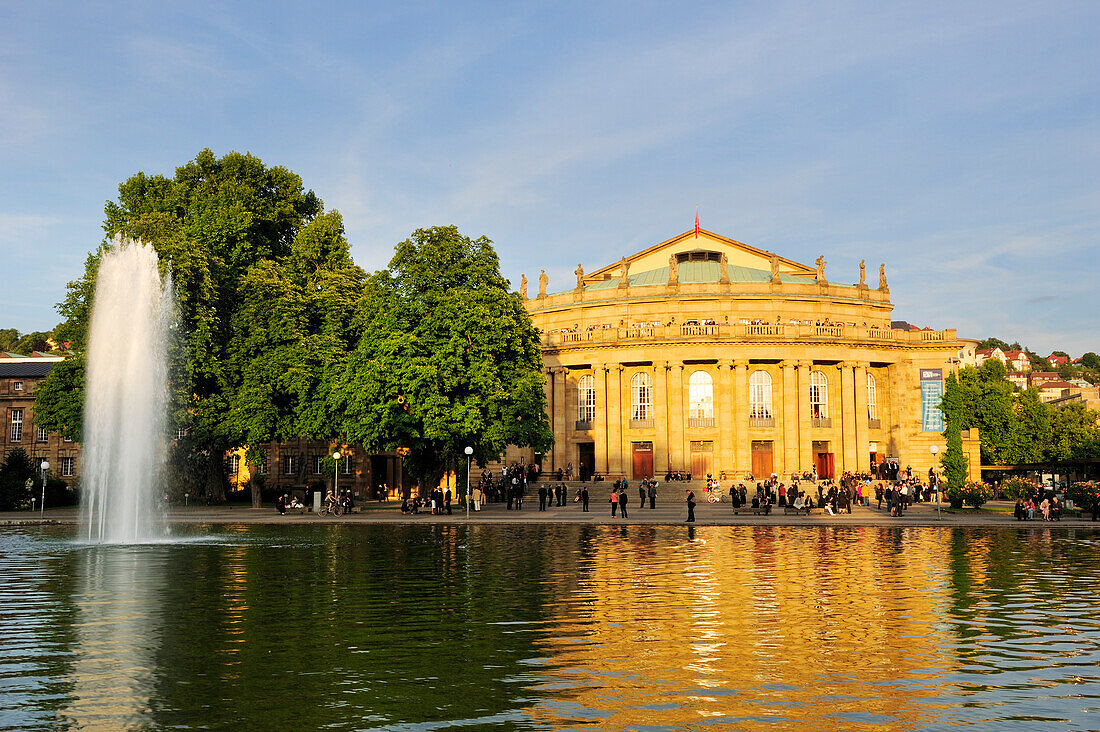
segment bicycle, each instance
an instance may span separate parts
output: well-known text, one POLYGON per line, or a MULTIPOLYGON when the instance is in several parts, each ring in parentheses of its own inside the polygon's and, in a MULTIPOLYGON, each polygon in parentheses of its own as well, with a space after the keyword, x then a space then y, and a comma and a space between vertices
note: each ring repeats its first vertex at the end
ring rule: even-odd
POLYGON ((338 502, 324 502, 318 512, 318 517, 329 516, 340 516, 343 512, 343 506, 338 502))

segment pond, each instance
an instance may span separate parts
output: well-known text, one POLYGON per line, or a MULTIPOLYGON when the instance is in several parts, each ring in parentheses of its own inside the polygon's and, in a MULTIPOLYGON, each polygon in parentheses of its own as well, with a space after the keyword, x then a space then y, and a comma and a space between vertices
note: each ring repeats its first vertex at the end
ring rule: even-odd
POLYGON ((90 546, 74 541, 72 528, 0 528, 0 727, 26 729, 300 728, 429 730, 450 725, 507 729, 943 729, 1100 729, 1100 536, 1087 530, 810 527, 555 526, 544 525, 338 525, 189 527, 178 542, 143 546, 90 546))

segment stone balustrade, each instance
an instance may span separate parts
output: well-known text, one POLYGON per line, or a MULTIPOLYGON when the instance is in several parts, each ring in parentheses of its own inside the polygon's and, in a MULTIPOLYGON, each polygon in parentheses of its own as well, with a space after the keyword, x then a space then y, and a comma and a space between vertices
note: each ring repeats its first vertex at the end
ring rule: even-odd
POLYGON ((744 341, 781 339, 793 341, 818 342, 862 342, 916 344, 930 342, 949 342, 957 339, 956 329, 939 331, 923 330, 916 331, 844 325, 739 324, 716 325, 651 325, 636 327, 597 328, 572 332, 548 332, 542 334, 542 344, 547 347, 566 346, 573 344, 603 344, 645 341, 720 340, 744 341))

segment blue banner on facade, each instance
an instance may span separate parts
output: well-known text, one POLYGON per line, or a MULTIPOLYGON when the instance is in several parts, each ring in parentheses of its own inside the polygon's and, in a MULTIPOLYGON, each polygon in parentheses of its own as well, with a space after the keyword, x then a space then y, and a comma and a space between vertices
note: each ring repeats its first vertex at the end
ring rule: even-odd
POLYGON ((920 369, 920 378, 922 413, 922 432, 941 432, 945 429, 943 414, 939 407, 944 392, 942 367, 934 369, 920 369))

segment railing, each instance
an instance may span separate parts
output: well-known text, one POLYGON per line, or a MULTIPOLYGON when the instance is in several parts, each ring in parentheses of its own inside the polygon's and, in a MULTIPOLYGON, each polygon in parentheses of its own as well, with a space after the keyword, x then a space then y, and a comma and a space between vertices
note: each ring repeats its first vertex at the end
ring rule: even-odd
POLYGON ((700 429, 703 428, 713 428, 715 425, 715 419, 712 417, 689 417, 687 420, 687 424, 688 428, 700 429))
POLYGON ((774 427, 775 424, 774 417, 754 417, 750 416, 749 421, 749 428, 769 428, 774 427))
POLYGON ((580 431, 586 431, 592 429, 592 422, 589 420, 576 420, 575 423, 575 430, 580 431))
POLYGON ((629 428, 634 429, 652 429, 654 426, 654 420, 651 418, 647 419, 631 419, 629 422, 629 428))
POLYGON ((943 331, 912 331, 874 327, 842 325, 768 324, 734 323, 718 325, 663 325, 628 327, 597 328, 572 332, 549 332, 542 335, 544 346, 648 340, 684 340, 721 338, 735 340, 773 339, 778 338, 805 341, 824 340, 828 341, 910 343, 942 343, 955 340, 957 336, 954 328, 943 331))
POLYGON ((812 417, 812 426, 816 428, 828 428, 832 427, 832 422, 831 418, 827 417, 812 417))
POLYGON ((868 419, 868 425, 869 429, 875 429, 873 430, 881 429, 881 421, 878 419, 868 419))
POLYGON ((711 325, 681 325, 680 332, 682 336, 719 336, 719 325, 711 325))

